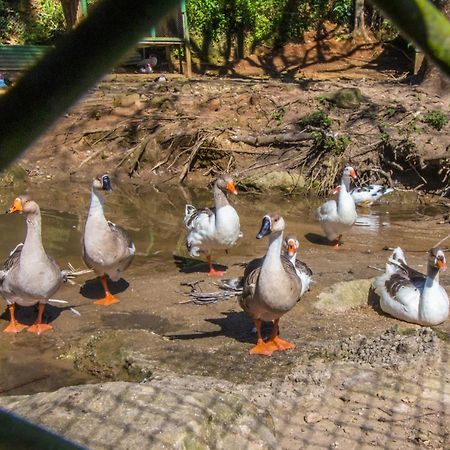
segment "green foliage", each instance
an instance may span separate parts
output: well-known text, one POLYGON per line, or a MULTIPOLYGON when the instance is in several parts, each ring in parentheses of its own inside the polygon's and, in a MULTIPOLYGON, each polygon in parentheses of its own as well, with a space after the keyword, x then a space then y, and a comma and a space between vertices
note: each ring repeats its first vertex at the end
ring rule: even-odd
POLYGON ((315 147, 324 150, 329 154, 334 156, 338 156, 342 154, 346 149, 350 142, 350 138, 345 135, 337 137, 327 136, 320 132, 316 132, 312 135, 314 135, 315 143, 315 147))
POLYGON ((283 122, 286 111, 286 108, 284 107, 280 107, 278 108, 272 112, 272 118, 274 119, 278 126, 280 126, 283 122))
POLYGON ((52 42, 54 38, 64 33, 65 23, 60 0, 36 0, 32 2, 26 2, 18 0, 0 0, 0 42, 11 44, 46 44, 52 42))
POLYGON ((350 22, 352 14, 353 0, 188 0, 187 7, 189 21, 192 31, 200 33, 205 39, 216 40, 225 36, 229 37, 238 33, 245 34, 249 41, 251 46, 264 42, 271 44, 282 44, 289 40, 302 40, 304 32, 310 29, 320 29, 323 25, 324 21, 329 20, 339 24, 345 24, 350 22))
POLYGON ((422 121, 426 123, 435 129, 439 131, 443 129, 448 122, 448 118, 447 114, 440 110, 433 110, 429 111, 423 116, 422 121))
POLYGON ((332 125, 333 121, 325 112, 321 110, 317 110, 303 117, 299 120, 298 125, 301 127, 311 126, 323 128, 328 128, 332 125))

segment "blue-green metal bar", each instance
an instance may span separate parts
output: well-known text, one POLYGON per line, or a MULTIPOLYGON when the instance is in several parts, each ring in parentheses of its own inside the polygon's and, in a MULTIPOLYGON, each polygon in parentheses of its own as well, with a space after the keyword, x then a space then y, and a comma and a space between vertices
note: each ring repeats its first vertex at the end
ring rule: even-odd
POLYGON ((55 49, 50 51, 5 94, 0 97, 0 170, 5 168, 16 158, 77 100, 125 55, 129 48, 136 44, 147 31, 149 26, 155 26, 180 0, 103 0, 98 3, 89 15, 77 28, 66 35, 57 45, 55 49))
POLYGON ((84 17, 87 17, 88 10, 87 7, 87 0, 81 0, 81 12, 84 17))
POLYGON ((44 428, 34 424, 10 412, 0 408, 0 449, 22 449, 45 450, 86 450, 84 447, 69 441, 63 437, 56 434, 44 428))

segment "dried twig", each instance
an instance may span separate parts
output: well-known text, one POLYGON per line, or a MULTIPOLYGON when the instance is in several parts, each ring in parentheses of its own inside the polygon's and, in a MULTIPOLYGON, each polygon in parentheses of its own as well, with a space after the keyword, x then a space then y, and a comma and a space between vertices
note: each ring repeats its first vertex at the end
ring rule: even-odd
POLYGON ((272 144, 284 145, 284 144, 314 139, 314 134, 307 132, 285 132, 287 133, 267 134, 257 135, 243 134, 245 133, 235 134, 230 136, 230 140, 234 142, 242 142, 256 147, 261 146, 266 146, 272 144))

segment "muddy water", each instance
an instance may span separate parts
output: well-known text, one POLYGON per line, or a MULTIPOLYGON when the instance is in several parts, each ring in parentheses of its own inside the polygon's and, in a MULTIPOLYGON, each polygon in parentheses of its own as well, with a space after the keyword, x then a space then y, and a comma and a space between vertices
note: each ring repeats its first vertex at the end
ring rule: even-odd
MULTIPOLYGON (((192 265, 184 248, 183 212, 185 203, 211 207, 211 194, 207 191, 176 188, 159 191, 149 188, 140 192, 118 188, 106 198, 106 217, 128 229, 132 235, 137 249, 137 255, 123 282, 114 287, 122 301, 117 305, 107 308, 92 305, 91 300, 100 296, 99 286, 92 275, 79 280, 79 285, 63 287, 56 296, 67 301, 67 306, 47 306, 47 318, 54 326, 54 331, 39 337, 23 332, 16 336, 0 334, 0 394, 16 394, 51 390, 61 386, 111 378, 122 378, 122 368, 112 369, 103 358, 100 369, 96 365, 103 357, 95 353, 89 364, 89 346, 97 339, 109 341, 102 351, 107 354, 122 353, 125 345, 130 351, 139 352, 144 345, 153 365, 181 372, 222 377, 239 381, 234 368, 241 363, 253 337, 249 331, 249 321, 231 301, 207 307, 179 304, 185 297, 180 282, 205 280, 205 265, 192 265), (77 353, 82 347, 88 356, 80 362, 77 353), (74 306, 81 316, 70 311, 69 306, 74 306), (116 334, 101 335, 106 329, 116 334), (157 337, 155 341, 149 338, 148 332, 157 337)), ((312 305, 316 296, 324 287, 343 279, 368 278, 375 274, 367 265, 383 266, 387 254, 382 248, 400 245, 411 251, 410 262, 420 268, 424 263, 424 252, 440 238, 447 234, 447 229, 432 219, 440 210, 393 196, 391 201, 360 212, 357 226, 345 238, 343 248, 336 253, 324 244, 319 226, 314 220, 314 211, 319 203, 317 199, 301 199, 292 197, 243 194, 230 199, 240 214, 244 238, 227 256, 223 253, 213 255, 214 259, 228 266, 230 276, 238 276, 242 271, 241 263, 264 253, 268 241, 255 239, 262 216, 268 212, 276 211, 283 215, 288 225, 288 232, 297 234, 301 243, 303 259, 310 264, 315 274, 316 283, 304 304, 296 308, 285 328, 293 337, 312 343, 320 339, 330 339, 356 331, 369 332, 365 315, 348 319, 352 323, 330 324, 330 318, 314 312, 312 305)), ((34 187, 32 194, 41 206, 43 219, 43 240, 46 250, 64 267, 69 262, 81 268, 81 233, 89 202, 89 189, 76 184, 58 186, 43 184, 34 187)), ((0 257, 4 259, 25 234, 24 217, 15 214, 0 216, 0 257)), ((4 212, 16 195, 24 190, 23 186, 0 191, 0 207, 4 212)), ((289 366, 296 355, 292 352, 265 369, 268 374, 278 372, 280 366, 289 366)), ((18 310, 19 319, 30 324, 36 315, 32 307, 18 310)), ((386 320, 371 312, 374 325, 386 326, 386 320)), ((3 329, 6 325, 8 315, 3 313, 0 324, 3 329)), ((245 360, 253 366, 263 364, 258 360, 245 360)))

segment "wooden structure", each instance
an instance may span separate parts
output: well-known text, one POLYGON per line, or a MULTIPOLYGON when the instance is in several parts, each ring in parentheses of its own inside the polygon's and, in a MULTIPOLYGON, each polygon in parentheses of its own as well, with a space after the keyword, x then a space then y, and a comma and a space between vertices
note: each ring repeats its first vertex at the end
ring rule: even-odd
MULTIPOLYGON (((143 38, 137 45, 137 49, 142 49, 144 58, 146 50, 155 47, 164 47, 166 50, 166 57, 170 67, 172 66, 170 49, 174 46, 179 47, 180 72, 184 73, 189 78, 192 73, 191 52, 186 7, 186 0, 180 0, 178 8, 163 22, 154 27, 149 30, 149 35, 143 38), (184 57, 184 62, 181 58, 182 51, 183 49, 184 57)), ((50 46, 28 45, 0 45, 0 72, 5 71, 20 71, 25 70, 43 56, 50 46)), ((80 0, 81 15, 86 17, 88 13, 87 6, 87 0, 80 0)), ((132 64, 137 64, 140 58, 129 58, 125 61, 132 64)))

